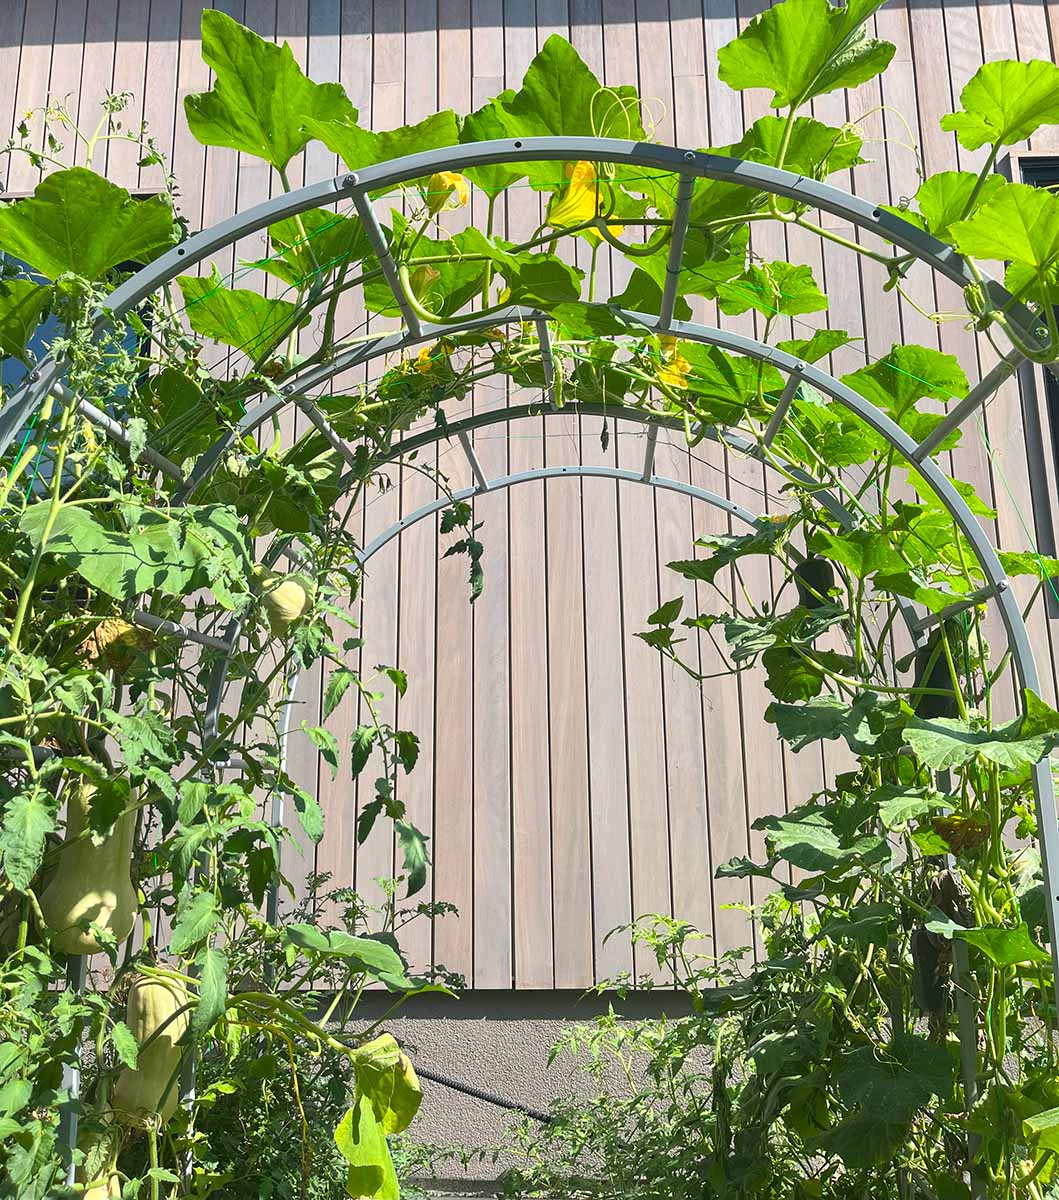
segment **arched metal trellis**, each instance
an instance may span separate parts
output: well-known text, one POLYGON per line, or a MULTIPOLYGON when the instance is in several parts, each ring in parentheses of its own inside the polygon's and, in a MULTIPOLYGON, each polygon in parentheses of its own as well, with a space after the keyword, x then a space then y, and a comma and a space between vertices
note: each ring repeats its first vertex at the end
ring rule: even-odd
MULTIPOLYGON (((345 199, 352 201, 403 319, 403 329, 383 334, 320 365, 291 372, 276 391, 252 406, 234 433, 224 433, 187 476, 155 448, 148 448, 147 460, 176 484, 175 499, 188 499, 213 470, 236 434, 249 432, 289 403, 296 403, 353 469, 352 451, 308 396, 342 370, 460 331, 518 320, 536 322, 547 393, 554 378, 548 314, 519 308, 477 317, 472 313, 442 324, 423 322, 405 295, 387 238, 372 209, 371 196, 438 171, 525 161, 589 161, 649 168, 677 176, 666 280, 657 316, 623 312, 631 327, 710 345, 775 366, 788 380, 761 439, 766 448, 780 430, 802 381, 856 415, 915 469, 970 543, 986 585, 940 614, 905 613, 915 635, 958 610, 988 601, 996 604, 1021 687, 1038 691, 1039 681, 1023 615, 993 546, 963 498, 931 456, 948 434, 972 417, 1025 358, 1020 348, 1004 356, 920 443, 856 391, 818 368, 753 338, 673 319, 695 181, 700 177, 746 187, 749 191, 781 196, 837 216, 903 250, 963 288, 974 288, 990 308, 1001 311, 1020 343, 1034 353, 1045 350, 1046 332, 1032 312, 1014 301, 1002 286, 972 268, 952 249, 894 213, 831 186, 788 171, 710 153, 611 139, 583 138, 532 138, 478 143, 441 149, 346 173, 275 198, 189 238, 119 286, 98 318, 100 328, 211 254, 274 222, 345 199)), ((1059 827, 1049 762, 1036 764, 1033 774, 1055 983, 1059 989, 1059 827)), ((64 362, 51 356, 33 369, 22 388, 0 409, 0 453, 49 394, 62 388, 64 362)), ((81 412, 118 443, 128 440, 119 421, 81 402, 81 412)), ((489 481, 469 450, 477 482, 469 494, 518 482, 518 476, 489 481)), ((703 431, 749 453, 759 448, 726 430, 703 431)), ((438 432, 405 439, 394 451, 401 454, 445 435, 438 432)), ((659 413, 623 409, 621 415, 653 424, 665 423, 659 413)), ((637 478, 660 487, 676 483, 655 477, 649 458, 637 478)), ((237 621, 223 638, 206 643, 231 648, 238 633, 237 621)), ((450 432, 463 440, 478 418, 450 426, 450 432)), ((706 494, 697 498, 720 503, 735 516, 744 519, 726 500, 706 494)), ((494 419, 505 420, 514 414, 499 411, 494 419)), ((834 496, 822 502, 842 505, 834 496)))

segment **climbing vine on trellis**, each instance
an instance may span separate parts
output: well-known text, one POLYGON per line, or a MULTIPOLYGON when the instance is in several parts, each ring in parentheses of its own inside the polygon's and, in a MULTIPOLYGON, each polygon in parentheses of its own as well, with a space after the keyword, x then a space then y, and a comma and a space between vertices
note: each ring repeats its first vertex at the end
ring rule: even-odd
MULTIPOLYGON (((205 1196, 235 1186, 197 1130, 246 1078, 194 1099, 189 1086, 195 1057, 238 1064, 258 1037, 274 1079, 287 1072, 301 1117, 296 1185, 305 1196, 323 1168, 299 1099, 311 1059, 321 1055, 344 1070, 350 1106, 334 1133, 353 1197, 398 1194, 385 1136, 407 1127, 420 1100, 412 1066, 391 1036, 356 1018, 355 999, 368 981, 404 997, 443 984, 409 971, 395 932, 408 916, 436 917, 435 902, 390 900, 377 929, 356 904, 275 925, 293 821, 311 844, 325 832, 318 801, 287 772, 284 729, 298 672, 328 664, 320 722, 301 722, 327 769, 356 783, 357 837, 392 820, 408 899, 428 882, 428 840, 406 817, 404 794, 420 743, 392 714, 408 682, 398 666, 362 662, 354 617, 362 554, 352 519, 406 432, 434 423, 441 438, 477 383, 499 377, 540 396, 542 407, 632 408, 759 458, 782 480, 785 508, 742 535, 708 537, 674 569, 719 603, 695 615, 673 600, 647 618, 646 640, 699 676, 707 639, 725 671, 763 667, 777 733, 795 752, 820 740, 844 741, 858 764, 787 815, 762 820, 768 858, 722 867, 766 892, 764 961, 709 973, 696 1029, 715 1054, 699 1186, 719 1195, 1045 1196, 1059 1151, 1048 906, 1034 849, 1033 768, 1059 740, 1059 715, 1028 690, 1009 721, 1011 657, 986 645, 983 605, 996 598, 980 552, 922 468, 898 453, 892 427, 925 459, 971 435, 951 414, 975 416, 1017 362, 1059 358, 1059 197, 994 175, 998 154, 1059 117, 1059 67, 1040 61, 986 63, 943 123, 969 151, 989 147, 981 171, 923 176, 914 198, 870 215, 878 245, 841 236, 817 220, 814 184, 864 163, 858 124, 832 128, 806 113, 814 98, 875 78, 894 54, 866 28, 877 4, 782 0, 719 52, 718 76, 733 89, 770 89, 773 109, 732 145, 652 157, 649 105, 630 87, 603 85, 563 38, 549 37, 520 83, 465 117, 446 110, 401 130, 369 131, 339 84, 309 81, 292 56, 213 9, 204 12, 202 52, 215 83, 184 106, 198 141, 262 159, 291 198, 291 163, 315 139, 350 172, 267 225, 266 255, 196 271, 201 252, 134 295, 136 270, 198 245, 175 214, 176 185, 148 131, 122 128, 128 96, 107 97, 97 129, 81 132, 60 104, 26 117, 7 148, 43 171, 34 195, 0 207, 0 328, 8 447, 2 497, 0 713, 3 988, 0 1107, 6 1185, 23 1195, 205 1196), (863 364, 856 337, 825 324, 828 301, 808 265, 767 259, 756 248, 758 226, 802 229, 882 265, 898 295, 934 237, 960 251, 967 321, 1005 361, 979 385, 936 348, 903 344, 863 364), (114 138, 133 139, 166 182, 162 195, 139 201, 94 169, 94 152, 114 138), (753 312, 761 339, 787 357, 723 349, 685 324, 708 301, 725 317, 753 312), (857 363, 838 383, 891 423, 873 425, 808 381, 811 366, 857 363), (769 555, 782 585, 774 596, 754 596, 740 573, 749 555, 769 555), (407 171, 375 190, 360 180, 391 160, 434 151, 430 173, 407 171), (360 720, 344 745, 328 725, 339 704, 356 702, 360 720), (298 986, 326 982, 335 996, 324 1018, 298 986), (979 264, 1006 261, 1003 289, 979 264), (455 171, 483 142, 502 147, 455 171), (599 149, 574 158, 555 139, 599 149)), ((488 583, 488 538, 467 501, 454 501, 439 523, 447 552, 467 555, 472 601, 488 583)), ((1059 566, 1032 551, 1004 552, 999 567, 1041 593, 1059 566)), ((996 516, 966 483, 956 492, 980 520, 996 516)))

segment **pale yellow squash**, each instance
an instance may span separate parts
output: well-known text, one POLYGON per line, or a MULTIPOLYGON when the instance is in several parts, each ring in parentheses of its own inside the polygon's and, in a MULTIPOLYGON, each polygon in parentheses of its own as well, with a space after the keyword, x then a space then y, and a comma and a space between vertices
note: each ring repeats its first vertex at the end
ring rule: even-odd
POLYGON ((94 922, 109 932, 119 944, 131 934, 137 913, 137 901, 130 874, 136 814, 130 813, 120 817, 102 843, 96 845, 90 836, 76 839, 87 827, 91 796, 95 789, 89 784, 81 784, 69 790, 66 826, 66 845, 60 850, 55 875, 41 893, 40 906, 47 925, 56 932, 51 941, 55 948, 71 956, 96 954, 103 948, 93 934, 80 928, 78 922, 94 922))
POLYGON ((127 1000, 126 1021, 140 1048, 136 1069, 125 1067, 117 1078, 110 1095, 110 1107, 119 1120, 135 1124, 157 1121, 164 1126, 175 1112, 178 1096, 178 1076, 182 1053, 179 1042, 189 1025, 189 995, 180 982, 140 976, 133 983, 127 1000))

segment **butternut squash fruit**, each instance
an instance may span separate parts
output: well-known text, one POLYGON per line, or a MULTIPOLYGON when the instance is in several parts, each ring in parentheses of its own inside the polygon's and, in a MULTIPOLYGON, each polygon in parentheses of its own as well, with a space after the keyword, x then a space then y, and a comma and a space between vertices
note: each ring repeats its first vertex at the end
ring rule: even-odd
POLYGON ((130 870, 135 828, 135 813, 120 817, 102 843, 94 844, 90 836, 72 841, 88 827, 90 800, 95 789, 91 784, 83 783, 71 789, 67 805, 66 838, 69 843, 60 850, 55 876, 42 892, 39 900, 42 913, 49 927, 57 932, 51 941, 54 947, 71 956, 99 953, 102 947, 92 933, 81 929, 78 921, 95 922, 110 933, 119 944, 131 934, 137 913, 137 897, 131 881, 130 870))
POLYGON ((126 1022, 140 1048, 136 1068, 123 1068, 110 1093, 110 1105, 118 1120, 128 1123, 153 1122, 156 1118, 164 1126, 175 1112, 178 1096, 178 1074, 183 1051, 178 1043, 189 1026, 189 994, 179 982, 139 976, 133 981, 127 1001, 126 1022))

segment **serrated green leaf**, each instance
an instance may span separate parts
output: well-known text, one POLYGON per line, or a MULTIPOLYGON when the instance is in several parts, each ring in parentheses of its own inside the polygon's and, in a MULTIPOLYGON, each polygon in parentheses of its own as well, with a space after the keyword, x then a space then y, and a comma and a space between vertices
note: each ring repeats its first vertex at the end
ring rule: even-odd
MULTIPOLYGON (((604 88, 570 43, 558 35, 552 34, 528 67, 520 89, 515 93, 504 93, 494 101, 489 117, 491 135, 514 138, 560 136, 592 136, 642 140, 647 136, 642 124, 639 99, 635 89, 627 86, 604 88)), ((561 182, 562 172, 554 162, 520 164, 523 171, 537 187, 554 188, 561 182)))
POLYGON ((839 1090, 847 1103, 860 1106, 865 1113, 884 1120, 909 1120, 934 1097, 944 1100, 948 1098, 954 1084, 954 1061, 945 1046, 905 1032, 896 1036, 891 1044, 885 1047, 865 1046, 847 1053, 844 1066, 837 1078, 839 1090))
POLYGON ((253 264, 293 286, 300 287, 344 264, 358 262, 372 253, 371 246, 358 219, 319 209, 312 209, 295 218, 288 218, 269 227, 269 239, 273 254, 253 264))
POLYGON ((191 1019, 192 1029, 197 1037, 202 1037, 225 1011, 228 994, 228 960, 224 952, 209 945, 196 958, 199 986, 198 1002, 191 1019))
POLYGON ((368 761, 379 733, 374 725, 361 725, 351 734, 351 774, 354 779, 359 775, 368 761))
POLYGON ((708 583, 713 581, 719 571, 748 555, 768 555, 774 553, 784 530, 780 525, 768 525, 751 534, 733 535, 706 535, 696 541, 696 545, 710 552, 708 557, 689 560, 678 560, 667 563, 667 567, 685 578, 708 583))
POLYGON ((844 6, 834 7, 826 0, 788 0, 755 16, 735 40, 722 47, 718 54, 718 76, 733 89, 766 88, 773 90, 772 107, 798 107, 811 99, 837 89, 855 87, 884 71, 896 50, 892 44, 870 37, 862 26, 882 4, 882 0, 852 0, 844 6))
POLYGON ((310 726, 307 721, 302 721, 301 728, 313 744, 320 752, 321 756, 331 769, 332 779, 337 776, 339 761, 339 749, 337 739, 331 731, 321 726, 310 726))
POLYGON ((967 217, 987 202, 1006 181, 999 175, 987 175, 979 188, 979 176, 971 172, 941 172, 927 178, 916 193, 916 200, 925 219, 928 231, 941 240, 950 241, 952 223, 967 217))
POLYGON ((403 869, 407 877, 407 896, 412 896, 422 889, 426 881, 426 869, 430 861, 426 843, 429 839, 410 823, 398 820, 394 822, 398 845, 403 854, 403 869))
POLYGON ((940 123, 943 130, 954 131, 964 148, 974 150, 986 144, 1013 145, 1026 140, 1042 125, 1059 123, 1059 66, 1039 59, 1029 61, 999 60, 983 64, 963 88, 960 98, 963 111, 944 115, 940 123))
POLYGON ((324 696, 323 715, 325 720, 331 716, 342 700, 351 685, 357 677, 355 672, 347 668, 340 667, 333 670, 330 674, 324 696))
POLYGON ((584 273, 555 255, 525 251, 517 253, 510 253, 511 244, 496 238, 489 240, 472 226, 461 239, 461 248, 471 253, 485 254, 490 257, 497 272, 503 277, 509 291, 506 302, 551 310, 558 305, 576 302, 579 297, 584 273))
POLYGON ((931 932, 948 938, 961 940, 977 949, 996 965, 1002 967, 1023 964, 1042 964, 1050 962, 1050 955, 1035 943, 1024 921, 1014 928, 996 927, 964 927, 946 918, 936 918, 926 922, 926 928, 931 932))
POLYGON ((360 127, 356 122, 356 115, 337 119, 305 119, 304 128, 326 144, 330 150, 340 156, 347 167, 354 171, 411 154, 456 145, 459 139, 457 118, 452 110, 442 110, 415 124, 377 133, 360 127))
POLYGON ((809 540, 809 548, 812 553, 842 565, 858 579, 863 579, 876 572, 899 572, 907 565, 892 544, 887 534, 859 529, 835 534, 822 530, 814 531, 809 540))
POLYGON ((47 834, 55 831, 57 804, 55 797, 44 787, 30 785, 7 800, 0 835, 0 849, 4 874, 16 890, 25 892, 41 864, 47 834))
POLYGON ((995 729, 974 728, 966 721, 939 717, 932 720, 910 719, 904 732, 904 739, 924 764, 934 770, 944 770, 960 766, 978 755, 1006 769, 1016 769, 1038 762, 1059 743, 1059 714, 1032 692, 1025 690, 1026 713, 995 729))
POLYGON ((124 1021, 118 1020, 114 1024, 111 1030, 111 1040, 115 1050, 121 1062, 129 1068, 136 1070, 139 1047, 135 1037, 124 1021))
POLYGON ((161 195, 135 201, 128 192, 85 168, 77 167, 48 174, 37 186, 32 197, 0 205, 0 248, 52 280, 70 272, 96 281, 110 269, 128 261, 147 264, 179 240, 169 197, 161 195))
POLYGON ((771 319, 777 316, 792 316, 824 310, 828 307, 828 299, 819 289, 813 277, 810 267, 780 261, 764 264, 754 264, 736 279, 717 285, 718 306, 728 315, 739 315, 752 308, 771 319))
POLYGON ((185 890, 178 901, 175 923, 171 934, 169 948, 175 954, 182 954, 204 939, 216 926, 220 919, 220 913, 216 898, 212 892, 203 892, 193 893, 185 890))
POLYGON ((809 338, 803 338, 783 340, 777 343, 778 348, 808 363, 814 363, 829 355, 839 348, 857 339, 842 330, 822 329, 817 331, 809 338))
POLYGON ((289 44, 276 45, 266 41, 219 10, 207 9, 202 12, 202 58, 216 75, 212 91, 185 96, 184 107, 189 129, 201 144, 228 147, 263 159, 282 172, 293 157, 303 149, 313 135, 303 128, 312 121, 356 120, 357 114, 340 83, 317 84, 308 79, 296 62, 289 44))
POLYGON ((967 378, 955 357, 927 347, 909 344, 893 346, 886 356, 863 368, 842 377, 842 381, 894 418, 900 425, 921 398, 948 400, 962 398, 968 390, 967 378))
MULTIPOLYGON (((500 110, 516 96, 514 90, 508 89, 489 101, 479 109, 465 117, 461 123, 459 139, 461 144, 504 139, 507 135, 507 130, 499 114, 500 110)), ((521 164, 496 164, 491 166, 471 168, 465 172, 468 178, 491 198, 524 176, 525 172, 521 164)))
MULTIPOLYGON (((220 583, 225 569, 233 577, 244 578, 249 568, 249 555, 238 513, 222 505, 187 506, 173 511, 172 517, 156 511, 144 510, 135 529, 124 531, 105 528, 84 508, 65 504, 54 523, 47 546, 49 554, 60 556, 90 584, 119 600, 135 600, 146 591, 179 596, 220 583)), ((29 504, 19 520, 19 528, 36 546, 48 519, 48 503, 29 504)), ((234 607, 234 599, 217 591, 217 599, 226 607, 234 607)))

